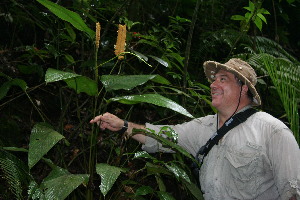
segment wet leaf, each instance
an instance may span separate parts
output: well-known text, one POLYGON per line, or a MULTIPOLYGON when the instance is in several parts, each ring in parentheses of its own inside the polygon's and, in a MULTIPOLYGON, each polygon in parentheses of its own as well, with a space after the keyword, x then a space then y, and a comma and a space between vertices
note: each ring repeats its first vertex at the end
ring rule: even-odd
POLYGON ((64 199, 80 185, 80 184, 85 183, 85 184, 88 182, 89 176, 88 174, 67 174, 65 175, 60 176, 53 178, 51 178, 47 180, 42 183, 41 188, 45 191, 44 196, 45 194, 45 199, 57 200, 61 200, 64 199))
POLYGON ((117 101, 121 103, 128 104, 135 104, 143 102, 146 103, 150 103, 159 106, 171 109, 172 110, 189 117, 192 118, 194 118, 187 110, 175 102, 169 99, 158 94, 144 94, 142 95, 123 96, 121 97, 111 98, 110 101, 117 101))
POLYGON ((29 168, 32 168, 49 150, 59 141, 65 137, 63 136, 48 126, 42 123, 39 123, 34 126, 31 132, 30 139, 28 157, 28 164, 29 168))
POLYGON ((178 180, 181 179, 185 180, 186 182, 191 183, 190 179, 188 175, 184 170, 174 163, 169 164, 171 165, 165 164, 165 165, 175 176, 178 180))
POLYGON ((45 75, 45 79, 46 83, 48 83, 64 80, 80 76, 82 75, 74 74, 76 73, 66 72, 62 71, 51 68, 48 68, 45 75))
POLYGON ((128 75, 124 76, 112 75, 103 75, 100 80, 105 87, 107 91, 116 90, 122 89, 129 90, 139 85, 142 85, 148 81, 155 78, 155 77, 159 75, 128 75))
POLYGON ((140 152, 136 152, 134 156, 134 158, 149 158, 153 160, 157 160, 155 157, 151 156, 148 152, 144 151, 138 151, 140 152))
POLYGON ((97 164, 96 165, 96 171, 99 176, 100 174, 101 180, 101 185, 99 186, 101 193, 105 196, 109 191, 119 176, 121 172, 125 172, 127 170, 117 167, 108 165, 108 164, 103 163, 99 163, 97 164))

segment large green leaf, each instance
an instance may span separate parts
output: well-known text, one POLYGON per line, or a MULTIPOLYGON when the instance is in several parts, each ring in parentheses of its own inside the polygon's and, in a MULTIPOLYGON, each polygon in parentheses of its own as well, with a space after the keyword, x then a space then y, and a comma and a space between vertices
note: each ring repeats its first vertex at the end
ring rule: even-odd
POLYGON ((165 164, 165 165, 175 176, 178 180, 181 179, 185 180, 186 182, 191 183, 190 179, 187 173, 180 167, 174 163, 170 163, 172 164, 165 164))
POLYGON ((93 96, 97 95, 98 91, 97 83, 93 80, 87 77, 83 76, 78 76, 80 77, 71 78, 73 79, 68 79, 64 80, 70 88, 74 89, 77 93, 84 92, 91 96, 93 96))
POLYGON ((47 8, 54 14, 61 19, 66 21, 70 23, 76 28, 81 31, 86 32, 92 39, 95 35, 95 32, 89 28, 78 14, 63 7, 57 4, 47 0, 36 0, 40 3, 47 8))
POLYGON ((100 174, 101 180, 100 190, 104 196, 108 193, 111 188, 119 176, 121 172, 125 172, 127 170, 117 167, 108 165, 108 164, 103 163, 100 163, 96 164, 96 171, 99 176, 100 174))
POLYGON ((112 101, 117 101, 121 103, 128 104, 135 104, 143 102, 146 103, 150 103, 159 106, 163 107, 168 108, 186 116, 191 117, 189 118, 194 118, 187 110, 175 102, 169 99, 158 94, 142 94, 144 95, 139 95, 125 96, 113 98, 109 99, 112 101))
POLYGON ((46 71, 45 79, 46 83, 50 83, 52 82, 64 80, 70 88, 74 89, 77 93, 84 92, 91 96, 93 96, 97 94, 98 90, 97 83, 93 80, 87 77, 76 74, 77 73, 66 72, 50 68, 46 71))
POLYGON ((17 79, 13 79, 6 82, 2 84, 2 86, 0 88, 0 100, 5 97, 7 93, 12 86, 19 86, 24 92, 27 88, 27 85, 25 81, 21 79, 15 78, 17 79))
POLYGON ((52 68, 48 68, 45 75, 45 79, 46 83, 48 83, 64 80, 72 78, 82 76, 74 73, 61 71, 52 68))
POLYGON ((107 91, 116 90, 122 89, 129 90, 139 85, 143 85, 145 83, 150 80, 154 80, 155 82, 159 82, 165 84, 169 84, 169 82, 165 79, 162 77, 158 75, 128 75, 124 76, 114 75, 103 75, 100 80, 105 87, 107 91))
POLYGON ((28 165, 30 169, 51 149, 57 142, 64 138, 64 136, 63 136, 48 126, 42 123, 39 123, 34 126, 31 132, 29 145, 28 160, 28 165))
POLYGON ((43 182, 42 187, 45 191, 44 196, 45 194, 45 199, 58 200, 63 200, 81 184, 83 183, 87 183, 89 178, 89 174, 66 174, 68 175, 63 175, 43 182))

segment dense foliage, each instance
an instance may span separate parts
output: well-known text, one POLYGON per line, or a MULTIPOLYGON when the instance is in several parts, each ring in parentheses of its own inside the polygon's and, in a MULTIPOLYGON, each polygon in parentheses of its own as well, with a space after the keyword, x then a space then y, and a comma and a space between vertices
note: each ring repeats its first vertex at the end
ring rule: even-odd
MULTIPOLYGON (((0 4, 1 31, 0 46, 0 199, 182 199, 202 199, 201 192, 191 171, 189 164, 195 160, 185 151, 167 139, 154 134, 150 131, 146 132, 175 150, 175 154, 149 154, 140 150, 140 144, 119 134, 100 130, 94 125, 89 124, 89 120, 101 113, 110 112, 122 118, 139 123, 174 124, 216 112, 210 102, 209 84, 204 75, 202 65, 205 60, 227 61, 230 57, 239 57, 249 62, 256 70, 259 78, 257 87, 264 103, 259 108, 279 118, 289 126, 299 142, 300 56, 299 27, 300 21, 300 0, 275 1, 249 1, 151 0, 75 0, 71 1, 27 0, 3 0, 0 4), (120 25, 126 25, 126 45, 124 51, 114 50, 122 44, 120 25), (98 21, 101 28, 95 30, 98 21)), ((162 132, 172 134, 172 130, 165 126, 162 132)))

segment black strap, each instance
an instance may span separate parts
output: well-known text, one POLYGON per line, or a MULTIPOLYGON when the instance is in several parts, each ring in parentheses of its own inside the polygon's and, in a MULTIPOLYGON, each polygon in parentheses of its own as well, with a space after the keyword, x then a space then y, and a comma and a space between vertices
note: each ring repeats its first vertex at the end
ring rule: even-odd
POLYGON ((196 158, 199 163, 199 155, 202 155, 202 158, 200 163, 202 164, 203 161, 205 156, 207 155, 214 145, 218 143, 221 138, 230 130, 245 121, 246 121, 248 117, 249 117, 258 111, 253 108, 250 108, 246 110, 238 113, 233 116, 225 122, 223 126, 215 133, 213 135, 207 142, 205 145, 200 148, 196 155, 196 158))

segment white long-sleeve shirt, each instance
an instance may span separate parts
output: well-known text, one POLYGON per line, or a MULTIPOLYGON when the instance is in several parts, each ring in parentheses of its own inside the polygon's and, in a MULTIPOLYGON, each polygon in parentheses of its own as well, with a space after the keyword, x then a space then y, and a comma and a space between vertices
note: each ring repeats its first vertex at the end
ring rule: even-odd
MULTIPOLYGON (((299 147, 292 133, 284 123, 270 115, 264 112, 258 112, 250 116, 246 121, 229 131, 219 142, 219 144, 214 146, 205 158, 200 171, 200 183, 206 200, 215 199, 225 200, 236 199, 248 199, 265 200, 288 199, 296 194, 298 200, 300 197, 300 152, 299 147)), ((198 151, 216 131, 217 123, 217 115, 210 115, 205 117, 199 118, 182 124, 169 126, 178 134, 178 144, 184 148, 190 153, 195 156, 198 151)), ((146 137, 146 142, 142 148, 150 153, 159 151, 168 152, 169 150, 164 147, 151 137, 146 137)), ((158 132, 162 126, 147 123, 146 127, 158 132)))

